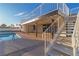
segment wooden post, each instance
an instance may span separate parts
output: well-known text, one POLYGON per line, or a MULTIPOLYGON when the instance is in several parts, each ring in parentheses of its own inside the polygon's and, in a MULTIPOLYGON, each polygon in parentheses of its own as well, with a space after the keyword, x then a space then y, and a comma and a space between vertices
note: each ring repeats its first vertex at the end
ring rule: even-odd
POLYGON ((38 35, 37 28, 38 30, 37 26, 38 24, 36 22, 36 38, 38 35))
POLYGON ((27 25, 28 29, 28 34, 29 32, 29 25, 27 25))

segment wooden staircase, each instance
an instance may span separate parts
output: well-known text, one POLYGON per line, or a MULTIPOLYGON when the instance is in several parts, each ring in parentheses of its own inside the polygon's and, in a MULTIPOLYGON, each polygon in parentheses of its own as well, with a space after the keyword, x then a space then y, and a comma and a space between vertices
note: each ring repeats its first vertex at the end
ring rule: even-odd
MULTIPOLYGON (((74 31, 74 28, 75 28, 76 18, 72 20, 72 19, 69 18, 70 21, 66 21, 65 25, 66 24, 64 30, 59 34, 59 37, 56 38, 57 40, 53 44, 50 44, 49 42, 48 47, 49 45, 52 45, 48 51, 47 55, 49 55, 49 56, 62 56, 63 55, 63 56, 72 56, 73 55, 73 46, 72 46, 72 35, 74 31), (63 34, 63 35, 60 34, 63 34), (65 35, 63 36, 63 35, 65 35)), ((79 55, 79 50, 78 49, 76 49, 77 50, 76 55, 79 55)), ((71 16, 70 16, 71 17, 71 16)))

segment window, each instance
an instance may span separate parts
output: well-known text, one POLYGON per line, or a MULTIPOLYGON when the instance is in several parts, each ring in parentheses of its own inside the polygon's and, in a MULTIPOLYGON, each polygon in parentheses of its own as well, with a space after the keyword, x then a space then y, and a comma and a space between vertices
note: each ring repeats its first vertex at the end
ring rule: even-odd
MULTIPOLYGON (((44 24, 43 27, 43 32, 51 25, 49 24, 44 24)), ((50 30, 51 29, 48 29, 48 33, 50 30)))
POLYGON ((33 30, 35 30, 35 25, 33 25, 33 30))
MULTIPOLYGON (((50 27, 47 31, 48 32, 56 33, 57 31, 57 25, 55 23, 54 25, 50 27)), ((51 25, 49 24, 44 24, 43 27, 43 32, 51 25)))

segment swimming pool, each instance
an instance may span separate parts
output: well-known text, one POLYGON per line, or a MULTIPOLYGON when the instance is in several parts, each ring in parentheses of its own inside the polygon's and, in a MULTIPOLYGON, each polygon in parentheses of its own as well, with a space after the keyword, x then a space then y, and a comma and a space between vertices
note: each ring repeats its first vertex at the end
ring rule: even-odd
POLYGON ((0 32, 0 41, 1 41, 14 40, 22 38, 21 37, 15 33, 13 32, 0 32))

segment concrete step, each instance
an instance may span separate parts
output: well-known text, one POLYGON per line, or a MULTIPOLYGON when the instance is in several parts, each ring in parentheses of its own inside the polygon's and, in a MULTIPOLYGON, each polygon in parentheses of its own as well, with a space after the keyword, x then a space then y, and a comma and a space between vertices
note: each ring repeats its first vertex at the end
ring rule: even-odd
POLYGON ((61 44, 57 44, 58 43, 55 44, 51 48, 49 53, 50 55, 50 52, 51 52, 51 55, 55 54, 55 50, 56 50, 56 54, 57 52, 61 55, 62 54, 62 55, 72 55, 73 53, 72 53, 72 48, 61 44), (60 53, 62 53, 60 54, 60 53))
POLYGON ((68 56, 68 55, 61 52, 55 49, 52 49, 52 51, 49 51, 47 55, 50 56, 68 56))

